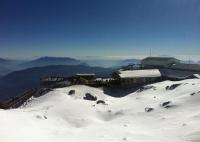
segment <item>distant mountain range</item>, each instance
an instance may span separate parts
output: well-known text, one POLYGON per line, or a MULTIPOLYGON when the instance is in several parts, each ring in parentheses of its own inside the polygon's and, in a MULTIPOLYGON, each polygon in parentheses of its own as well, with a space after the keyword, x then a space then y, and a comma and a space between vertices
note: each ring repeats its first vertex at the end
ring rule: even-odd
POLYGON ((53 65, 76 65, 85 64, 79 60, 71 58, 65 57, 42 57, 40 58, 35 60, 29 61, 19 65, 18 68, 21 69, 25 69, 33 67, 41 67, 53 65))
POLYGON ((95 60, 82 60, 90 66, 93 66, 106 67, 119 68, 117 67, 125 66, 131 64, 136 64, 140 63, 140 60, 136 59, 119 60, 105 59, 101 59, 97 60, 93 59, 95 60))
POLYGON ((0 59, 0 66, 4 66, 8 67, 12 65, 14 61, 13 60, 9 60, 1 58, 0 59))
POLYGON ((0 76, 3 76, 13 71, 21 70, 34 67, 41 67, 53 65, 78 65, 82 64, 83 65, 87 65, 79 60, 78 60, 71 58, 51 57, 41 57, 41 58, 29 61, 12 60, 4 59, 0 58, 0 76))
POLYGON ((3 76, 13 71, 14 70, 15 70, 17 65, 22 63, 23 61, 18 60, 14 60, 4 59, 0 58, 0 76, 3 76))
POLYGON ((0 67, 0 77, 5 75, 11 72, 12 72, 12 70, 2 67, 0 67))
POLYGON ((120 61, 119 61, 117 65, 120 66, 124 66, 132 64, 140 64, 141 62, 141 60, 137 59, 128 59, 120 61))
POLYGON ((58 66, 53 66, 39 67, 31 68, 24 70, 20 71, 16 71, 9 74, 1 78, 0 79, 0 100, 5 100, 12 97, 16 96, 28 89, 36 87, 38 87, 40 79, 40 78, 48 76, 64 76, 68 77, 76 74, 77 73, 94 73, 100 76, 109 76, 113 71, 114 70, 110 68, 92 67, 91 67, 83 65, 74 65, 76 66, 70 65, 72 66, 56 65, 58 66))
POLYGON ((9 69, 13 69, 18 65, 26 61, 20 60, 13 60, 0 58, 0 67, 8 68, 9 69))
POLYGON ((13 71, 17 71, 22 70, 29 68, 38 67, 43 67, 53 65, 86 65, 96 67, 103 67, 112 68, 116 68, 127 65, 132 64, 138 63, 141 61, 137 59, 119 60, 106 59, 98 60, 79 60, 67 57, 42 57, 37 59, 29 61, 21 60, 12 60, 4 59, 0 58, 0 76, 3 76, 13 71))

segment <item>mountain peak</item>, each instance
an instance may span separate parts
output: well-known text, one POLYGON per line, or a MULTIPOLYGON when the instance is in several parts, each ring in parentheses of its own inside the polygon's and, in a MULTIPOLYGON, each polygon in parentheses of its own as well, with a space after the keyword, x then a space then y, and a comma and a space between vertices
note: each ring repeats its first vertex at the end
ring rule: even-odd
POLYGON ((34 67, 41 67, 53 65, 79 65, 84 63, 80 61, 79 60, 67 57, 52 57, 44 56, 46 57, 41 57, 37 59, 24 63, 20 65, 20 69, 22 69, 34 67))

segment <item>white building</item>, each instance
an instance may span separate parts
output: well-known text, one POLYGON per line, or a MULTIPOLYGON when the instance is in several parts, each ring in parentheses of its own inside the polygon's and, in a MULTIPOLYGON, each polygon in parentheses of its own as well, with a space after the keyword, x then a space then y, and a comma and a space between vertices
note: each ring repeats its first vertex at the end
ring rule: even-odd
POLYGON ((144 84, 153 83, 160 80, 161 78, 161 74, 159 70, 157 69, 148 69, 144 70, 138 70, 120 71, 116 72, 113 74, 113 78, 118 81, 119 84, 120 82, 120 85, 125 86, 135 85, 136 86, 144 84))

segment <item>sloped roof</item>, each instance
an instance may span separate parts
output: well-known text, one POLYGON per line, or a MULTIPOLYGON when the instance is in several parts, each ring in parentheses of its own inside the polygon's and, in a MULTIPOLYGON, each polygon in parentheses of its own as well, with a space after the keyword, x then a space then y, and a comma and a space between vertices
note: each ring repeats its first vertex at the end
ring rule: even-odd
POLYGON ((200 74, 193 74, 196 78, 200 79, 200 74))
POLYGON ((179 70, 191 71, 195 71, 200 72, 200 65, 198 64, 186 64, 180 63, 182 64, 176 64, 171 67, 171 68, 179 70))
POLYGON ((160 71, 162 75, 162 76, 171 78, 180 79, 185 79, 190 77, 193 76, 197 78, 200 77, 200 76, 198 72, 180 70, 166 69, 160 69, 160 71))
POLYGON ((124 71, 119 71, 118 75, 122 78, 141 78, 156 77, 161 77, 161 74, 159 70, 157 69, 149 69, 145 70, 138 70, 124 71))

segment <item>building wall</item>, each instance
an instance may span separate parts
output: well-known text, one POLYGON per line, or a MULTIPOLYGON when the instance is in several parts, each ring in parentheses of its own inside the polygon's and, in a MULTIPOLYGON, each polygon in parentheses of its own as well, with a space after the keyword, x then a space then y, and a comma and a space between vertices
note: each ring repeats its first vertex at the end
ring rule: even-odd
POLYGON ((133 85, 137 86, 151 83, 154 83, 160 80, 162 78, 124 78, 120 80, 122 86, 127 86, 127 87, 131 85, 132 85, 135 86, 133 85))
POLYGON ((191 71, 196 71, 200 72, 200 65, 198 64, 177 64, 175 65, 170 67, 170 68, 178 70, 183 70, 188 71, 186 70, 191 71))

